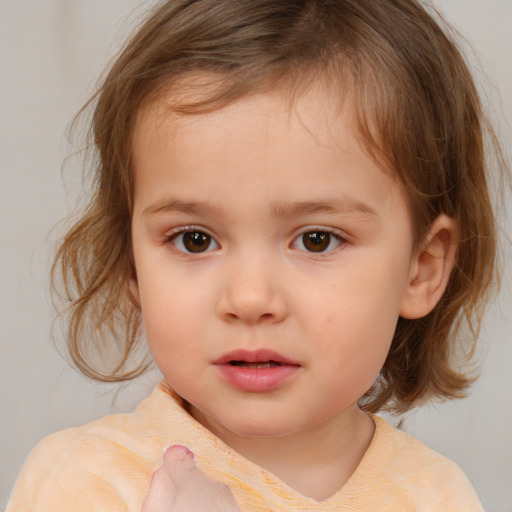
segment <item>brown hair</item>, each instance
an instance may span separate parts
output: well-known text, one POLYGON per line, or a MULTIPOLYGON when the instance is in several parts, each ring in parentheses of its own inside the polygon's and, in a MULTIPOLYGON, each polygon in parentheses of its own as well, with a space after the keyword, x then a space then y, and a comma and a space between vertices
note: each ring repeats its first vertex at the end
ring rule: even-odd
POLYGON ((457 220, 461 233, 456 266, 444 296, 429 315, 419 320, 399 319, 392 346, 378 380, 360 403, 368 412, 386 407, 399 412, 431 397, 458 398, 472 379, 454 365, 454 340, 463 319, 468 320, 473 332, 464 352, 472 354, 483 310, 495 277, 496 229, 487 184, 483 137, 484 118, 473 80, 457 47, 428 12, 416 0, 172 0, 158 4, 121 53, 88 106, 93 105, 92 134, 97 154, 92 196, 82 216, 61 241, 52 271, 54 285, 61 276, 69 313, 68 346, 73 361, 84 374, 96 379, 110 381, 130 379, 147 369, 147 361, 128 368, 129 357, 141 340, 139 311, 130 296, 126 282, 134 274, 130 236, 133 187, 131 139, 137 114, 165 90, 176 91, 174 110, 182 114, 213 111, 242 97, 286 84, 298 92, 319 79, 341 95, 348 94, 355 107, 361 142, 380 164, 395 171, 408 199, 417 244, 438 214, 445 213, 457 220), (188 76, 200 73, 213 78, 201 100, 186 103, 178 92, 188 76), (119 345, 121 356, 107 372, 94 363, 96 351, 101 355, 113 341, 119 345))

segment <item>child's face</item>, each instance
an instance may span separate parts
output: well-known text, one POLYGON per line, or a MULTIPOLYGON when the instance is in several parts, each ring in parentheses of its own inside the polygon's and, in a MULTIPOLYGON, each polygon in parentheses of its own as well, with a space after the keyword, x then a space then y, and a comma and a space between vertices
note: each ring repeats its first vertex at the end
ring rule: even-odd
POLYGON ((348 109, 335 114, 330 99, 316 90, 303 98, 290 111, 287 101, 278 94, 251 97, 214 113, 176 118, 161 104, 153 105, 140 116, 134 139, 135 187, 132 233, 137 282, 131 289, 139 302, 151 353, 169 385, 191 405, 193 414, 219 435, 262 436, 284 436, 354 415, 359 398, 371 387, 385 360, 413 271, 411 222, 400 186, 364 153, 355 139, 348 109))

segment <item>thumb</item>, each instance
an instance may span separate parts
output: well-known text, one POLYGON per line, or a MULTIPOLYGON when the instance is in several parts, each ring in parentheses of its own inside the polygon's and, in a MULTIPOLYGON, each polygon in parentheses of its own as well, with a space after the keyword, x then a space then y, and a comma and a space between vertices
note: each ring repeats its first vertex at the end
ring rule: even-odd
POLYGON ((175 484, 169 476, 164 466, 163 465, 153 473, 149 491, 143 505, 142 512, 170 512, 174 509, 174 504, 177 491, 175 484))

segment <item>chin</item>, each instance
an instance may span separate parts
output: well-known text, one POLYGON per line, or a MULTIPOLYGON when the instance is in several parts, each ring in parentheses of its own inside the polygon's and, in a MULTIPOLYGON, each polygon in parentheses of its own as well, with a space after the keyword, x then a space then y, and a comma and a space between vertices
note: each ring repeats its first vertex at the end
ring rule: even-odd
POLYGON ((257 438, 266 438, 285 437, 294 433, 293 429, 281 427, 274 427, 269 425, 261 426, 249 425, 251 426, 244 426, 237 428, 230 429, 232 432, 240 437, 257 438))
POLYGON ((245 411, 241 411, 238 415, 227 418, 216 415, 212 416, 207 413, 196 411, 192 412, 192 414, 200 423, 222 439, 224 433, 228 432, 242 438, 259 438, 282 437, 295 433, 298 429, 296 425, 290 425, 289 421, 283 422, 283 414, 278 415, 269 413, 263 415, 249 414, 245 411))
POLYGON ((276 417, 270 414, 263 417, 253 417, 246 415, 229 422, 222 422, 223 427, 239 437, 258 438, 263 438, 284 437, 295 434, 301 427, 296 424, 292 424, 288 421, 284 422, 282 417, 276 417))

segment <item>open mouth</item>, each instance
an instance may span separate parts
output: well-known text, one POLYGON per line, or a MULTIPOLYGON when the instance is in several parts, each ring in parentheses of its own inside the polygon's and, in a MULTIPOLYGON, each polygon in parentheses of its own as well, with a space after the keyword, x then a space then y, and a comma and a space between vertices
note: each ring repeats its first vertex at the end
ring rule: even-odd
POLYGON ((234 350, 213 361, 223 380, 236 389, 248 393, 266 393, 276 391, 301 373, 301 362, 292 360, 272 350, 262 348, 249 350, 245 349, 234 350))
POLYGON ((248 368, 256 368, 254 369, 263 368, 271 368, 276 367, 283 366, 283 363, 275 361, 250 362, 239 360, 231 360, 228 364, 232 366, 248 368))
POLYGON ((230 367, 255 368, 268 368, 292 366, 300 366, 299 362, 290 359, 272 350, 266 349, 257 349, 253 350, 239 349, 227 353, 212 362, 217 365, 224 365, 230 367))

